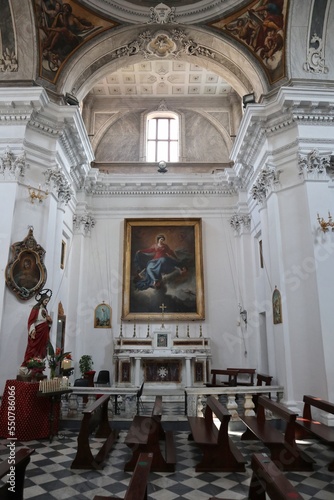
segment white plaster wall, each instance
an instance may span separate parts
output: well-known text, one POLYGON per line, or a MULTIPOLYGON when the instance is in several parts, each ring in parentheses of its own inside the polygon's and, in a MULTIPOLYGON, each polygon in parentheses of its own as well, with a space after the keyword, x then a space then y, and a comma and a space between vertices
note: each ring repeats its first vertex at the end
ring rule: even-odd
MULTIPOLYGON (((70 329, 66 334, 70 336, 75 362, 75 376, 79 376, 78 362, 81 354, 93 354, 94 370, 109 369, 113 375, 112 351, 113 339, 119 335, 122 302, 124 218, 165 217, 169 218, 178 217, 183 213, 176 207, 183 201, 164 197, 146 200, 156 205, 155 213, 149 208, 140 207, 138 199, 134 202, 132 198, 123 197, 122 202, 115 198, 115 203, 128 207, 120 211, 110 200, 110 205, 104 200, 103 214, 95 207, 96 224, 89 236, 74 236, 81 241, 73 247, 70 283, 71 291, 69 295, 68 318, 71 325, 75 325, 75 330, 70 329), (95 329, 93 323, 95 306, 104 301, 112 307, 112 329, 95 329)), ((188 208, 187 217, 202 217, 204 274, 206 318, 202 324, 204 336, 208 335, 212 341, 213 366, 222 367, 243 363, 244 345, 237 326, 238 316, 237 277, 235 267, 235 240, 232 229, 229 224, 229 210, 222 208, 196 210, 188 208)), ((147 332, 147 323, 138 322, 136 329, 137 336, 145 337, 147 332)), ((123 323, 123 335, 131 337, 133 333, 133 323, 123 323)), ((190 323, 190 335, 199 336, 199 323, 190 323)), ((186 324, 179 323, 179 336, 186 336, 186 324)), ((176 322, 171 322, 171 329, 175 333, 176 322)))

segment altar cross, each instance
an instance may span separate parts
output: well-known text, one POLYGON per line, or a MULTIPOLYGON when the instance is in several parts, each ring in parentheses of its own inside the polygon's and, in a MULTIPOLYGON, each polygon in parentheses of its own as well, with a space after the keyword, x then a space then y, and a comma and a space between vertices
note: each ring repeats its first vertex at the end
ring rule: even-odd
POLYGON ((167 309, 167 306, 164 305, 164 303, 162 303, 161 306, 158 307, 162 310, 162 323, 161 328, 164 328, 164 310, 167 309))

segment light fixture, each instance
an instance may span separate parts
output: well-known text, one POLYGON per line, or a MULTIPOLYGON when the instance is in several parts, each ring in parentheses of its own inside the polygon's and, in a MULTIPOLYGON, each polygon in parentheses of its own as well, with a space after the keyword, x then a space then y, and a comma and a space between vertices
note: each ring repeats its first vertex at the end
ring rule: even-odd
POLYGON ((29 195, 31 203, 34 204, 35 201, 38 201, 40 203, 42 203, 44 199, 46 199, 49 193, 48 190, 45 191, 41 189, 41 188, 40 184, 38 188, 33 188, 30 186, 28 186, 29 195))
POLYGON ((72 105, 78 106, 79 105, 79 101, 78 100, 73 94, 67 93, 65 95, 65 100, 67 104, 72 105))
POLYGON ((243 96, 242 100, 243 104, 243 108, 245 109, 248 104, 251 104, 256 102, 255 99, 255 95, 254 93, 250 93, 243 96))
POLYGON ((242 308, 241 304, 239 304, 239 312, 240 316, 243 321, 246 326, 247 324, 247 312, 246 310, 242 308))
POLYGON ((325 221, 323 217, 320 218, 319 213, 317 215, 317 219, 319 223, 321 230, 321 231, 326 232, 330 231, 329 230, 330 227, 333 232, 334 230, 334 223, 331 215, 329 211, 328 213, 328 221, 325 221))
POLYGON ((166 165, 167 165, 165 161, 161 160, 160 162, 159 160, 158 167, 158 172, 161 173, 166 173, 168 171, 166 167, 166 165))

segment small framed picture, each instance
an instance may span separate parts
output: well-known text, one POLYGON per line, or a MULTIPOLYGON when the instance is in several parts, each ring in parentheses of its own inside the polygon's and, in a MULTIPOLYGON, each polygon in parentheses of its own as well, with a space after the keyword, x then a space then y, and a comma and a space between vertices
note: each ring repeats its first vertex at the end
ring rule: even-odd
POLYGON ((103 303, 98 305, 95 309, 94 314, 94 327, 97 328, 110 328, 111 326, 111 310, 110 306, 106 304, 103 302, 103 303))
POLYGON ((168 346, 168 334, 166 333, 157 333, 156 336, 156 347, 159 348, 167 348, 168 346))

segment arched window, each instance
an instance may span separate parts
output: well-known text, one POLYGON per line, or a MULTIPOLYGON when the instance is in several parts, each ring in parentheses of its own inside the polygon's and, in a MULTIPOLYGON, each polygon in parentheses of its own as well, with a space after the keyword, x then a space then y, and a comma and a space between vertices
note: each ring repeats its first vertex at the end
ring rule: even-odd
POLYGON ((151 162, 157 162, 161 161, 176 162, 179 160, 179 123, 178 116, 173 113, 165 113, 160 112, 149 114, 147 118, 147 128, 146 157, 146 161, 151 162))

